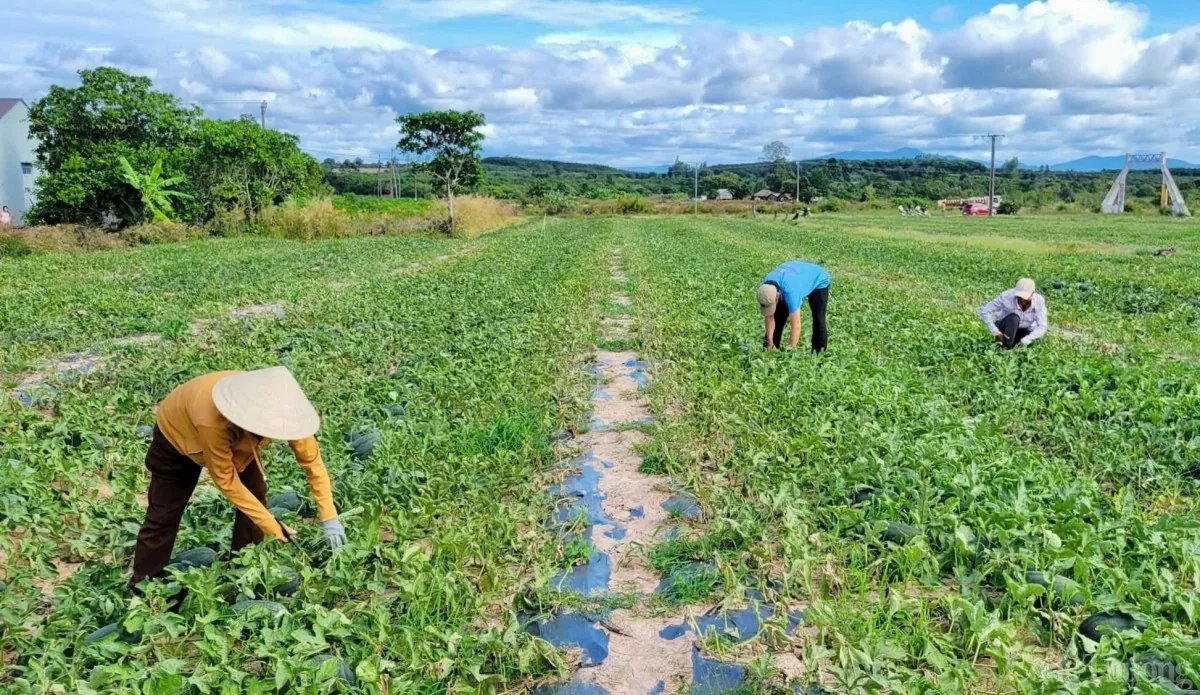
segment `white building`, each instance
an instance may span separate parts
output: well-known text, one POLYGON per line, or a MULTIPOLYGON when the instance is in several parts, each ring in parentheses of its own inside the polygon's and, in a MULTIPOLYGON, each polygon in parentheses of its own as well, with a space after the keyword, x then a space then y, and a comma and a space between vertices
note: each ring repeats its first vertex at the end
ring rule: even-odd
POLYGON ((24 217, 34 202, 34 185, 36 178, 34 166, 36 143, 28 134, 28 106, 22 99, 0 98, 0 206, 8 206, 15 226, 24 225, 24 217))

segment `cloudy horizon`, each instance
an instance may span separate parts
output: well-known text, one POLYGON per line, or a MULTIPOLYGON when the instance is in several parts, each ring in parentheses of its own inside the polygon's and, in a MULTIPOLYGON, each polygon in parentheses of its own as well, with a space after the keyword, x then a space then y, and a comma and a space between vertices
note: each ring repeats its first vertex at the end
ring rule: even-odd
POLYGON ((765 0, 748 10, 709 0, 650 2, 619 0, 350 0, 339 1, 113 0, 104 7, 65 0, 43 0, 36 13, 0 7, 6 49, 0 60, 0 97, 40 98, 52 84, 75 86, 77 70, 109 65, 154 78, 156 87, 202 106, 214 118, 258 113, 258 102, 267 100, 269 125, 299 135, 303 147, 318 157, 371 159, 395 146, 397 114, 428 109, 476 109, 488 115, 486 153, 632 166, 684 161, 751 162, 767 141, 782 140, 801 158, 842 150, 889 150, 901 147, 974 158, 984 156, 983 132, 1005 133, 1001 156, 1037 165, 1128 151, 1168 151, 1172 158, 1199 161, 1200 8, 1174 7, 1161 0, 1129 3, 1106 0, 1049 0, 1015 3, 850 0, 808 8, 783 0, 765 0))

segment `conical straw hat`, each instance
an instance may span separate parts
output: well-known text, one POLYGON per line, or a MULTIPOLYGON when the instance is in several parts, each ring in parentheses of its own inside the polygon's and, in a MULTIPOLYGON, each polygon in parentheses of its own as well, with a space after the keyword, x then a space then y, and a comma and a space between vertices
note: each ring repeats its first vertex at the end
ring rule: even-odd
POLYGON ((222 415, 235 425, 251 433, 275 440, 294 441, 307 438, 318 431, 320 423, 318 414, 287 367, 281 366, 232 375, 217 381, 212 393, 214 403, 222 415))

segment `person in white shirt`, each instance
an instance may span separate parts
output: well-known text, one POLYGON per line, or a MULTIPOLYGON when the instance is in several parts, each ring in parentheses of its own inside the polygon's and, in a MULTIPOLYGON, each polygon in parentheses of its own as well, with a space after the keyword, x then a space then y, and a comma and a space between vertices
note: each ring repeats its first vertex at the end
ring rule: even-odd
POLYGON ((1048 316, 1044 297, 1037 293, 1034 281, 1028 278, 1021 278, 1015 288, 1004 292, 987 304, 978 309, 978 314, 1003 348, 1012 349, 1018 344, 1027 346, 1042 337, 1048 329, 1048 316))
POLYGON ((12 221, 10 212, 8 206, 3 206, 0 210, 0 226, 10 226, 12 221))

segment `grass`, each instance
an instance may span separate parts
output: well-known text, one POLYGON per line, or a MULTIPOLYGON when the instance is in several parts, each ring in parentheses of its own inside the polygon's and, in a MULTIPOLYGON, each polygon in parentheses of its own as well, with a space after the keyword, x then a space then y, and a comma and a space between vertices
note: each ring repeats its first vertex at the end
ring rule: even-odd
MULTIPOLYGON (((560 606, 593 614, 640 604, 630 595, 580 600, 549 593, 550 579, 585 553, 545 529, 552 502, 546 491, 563 462, 550 434, 583 429, 588 379, 574 364, 591 346, 610 305, 612 249, 619 247, 637 320, 630 339, 601 345, 634 348, 654 365, 654 425, 643 427, 644 470, 663 473, 705 507, 704 520, 646 550, 657 571, 679 575, 667 594, 639 605, 654 614, 739 601, 751 587, 806 607, 807 624, 794 646, 812 676, 838 692, 1121 692, 1125 659, 1155 651, 1187 667, 1200 661, 1195 581, 1200 576, 1197 483, 1184 474, 1200 455, 1200 379, 1191 361, 1200 355, 1200 247, 1193 222, 1089 217, 992 220, 839 213, 792 224, 727 217, 534 221, 476 239, 381 236, 325 239, 302 244, 259 238, 208 239, 87 254, 39 254, 0 262, 0 333, 5 387, 50 357, 91 349, 106 361, 88 376, 50 378, 57 391, 45 409, 0 402, 0 554, 0 689, 7 693, 223 690, 325 692, 337 689, 308 659, 332 653, 357 672, 360 692, 519 692, 568 669, 564 656, 521 631, 518 613, 560 606), (269 542, 131 598, 123 587, 147 483, 136 426, 153 422, 153 406, 179 382, 204 371, 284 363, 294 371, 323 416, 319 438, 352 543, 330 558, 314 524, 296 518, 312 566, 291 548, 269 542), (832 272, 829 352, 761 353, 753 289, 772 265, 795 256, 821 262, 832 272), (1088 340, 1053 332, 1031 350, 998 353, 972 310, 1025 274, 1044 287, 1052 324, 1076 327, 1088 340), (303 584, 282 618, 234 617, 227 607, 282 565, 299 570, 303 584), (1083 616, 1103 610, 1129 611, 1150 624, 1146 632, 1087 644, 1075 631, 1083 616), (1064 606, 1024 579, 1031 568, 1078 581, 1085 605, 1064 606), (82 635, 114 619, 145 632, 141 645, 81 646, 82 635), (378 428, 383 440, 359 471, 341 443, 344 431, 378 428), (285 315, 234 320, 235 308, 277 302, 285 315), (901 544, 882 537, 888 521, 916 526, 921 534, 901 544), (179 613, 164 610, 178 583, 192 591, 179 613), (114 339, 152 331, 166 340, 121 346, 114 339), (849 500, 864 485, 887 492, 855 507, 849 500), (1163 245, 1178 249, 1169 259, 1144 252, 1163 245)), ((203 485, 186 515, 177 547, 228 548, 229 503, 203 485)), ((783 682, 759 644, 736 648, 714 637, 710 648, 753 663, 747 685, 765 690, 783 682)), ((265 460, 271 491, 306 490, 303 474, 278 445, 265 460)))
POLYGON ((419 198, 383 198, 347 194, 335 196, 332 200, 333 207, 338 210, 353 215, 384 215, 406 217, 418 217, 428 215, 435 207, 435 203, 427 199, 419 198))

